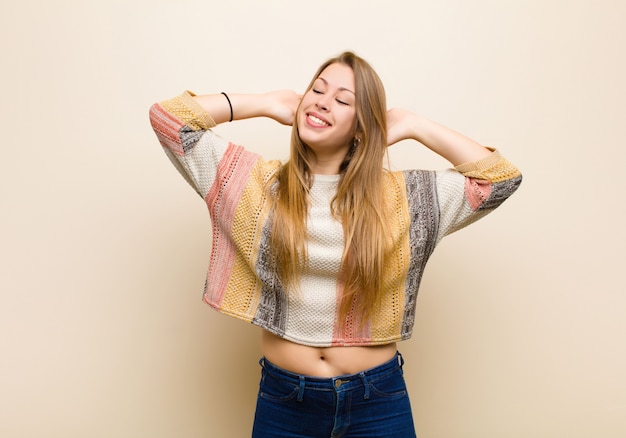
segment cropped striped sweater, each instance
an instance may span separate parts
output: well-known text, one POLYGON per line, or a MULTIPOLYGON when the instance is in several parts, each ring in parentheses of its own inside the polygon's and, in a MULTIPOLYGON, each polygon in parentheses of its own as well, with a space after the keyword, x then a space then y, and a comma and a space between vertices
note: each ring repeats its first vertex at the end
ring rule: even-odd
POLYGON ((191 92, 179 96, 153 105, 150 110, 151 124, 163 148, 177 169, 208 205, 212 226, 212 245, 203 301, 220 312, 252 323, 293 342, 311 346, 357 346, 385 344, 409 338, 412 334, 418 289, 427 260, 442 237, 475 221, 498 206, 515 191, 521 181, 521 173, 496 151, 478 162, 468 163, 444 171, 414 170, 385 173, 384 186, 391 220, 392 244, 385 266, 385 289, 382 305, 369 320, 358 324, 353 313, 343 320, 337 317, 342 289, 337 279, 343 248, 342 225, 333 218, 329 205, 338 184, 338 176, 314 175, 308 223, 309 240, 307 244, 308 260, 303 269, 300 287, 297 294, 284 290, 269 255, 271 212, 266 183, 282 164, 277 161, 266 161, 256 154, 223 139, 210 130, 216 123, 195 101, 191 92))

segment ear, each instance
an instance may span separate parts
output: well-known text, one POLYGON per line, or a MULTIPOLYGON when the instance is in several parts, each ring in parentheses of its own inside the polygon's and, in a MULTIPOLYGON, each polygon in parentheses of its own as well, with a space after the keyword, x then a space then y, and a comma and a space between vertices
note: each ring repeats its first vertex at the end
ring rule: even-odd
POLYGON ((354 135, 354 138, 355 142, 361 142, 363 138, 363 133, 361 130, 357 129, 354 135))

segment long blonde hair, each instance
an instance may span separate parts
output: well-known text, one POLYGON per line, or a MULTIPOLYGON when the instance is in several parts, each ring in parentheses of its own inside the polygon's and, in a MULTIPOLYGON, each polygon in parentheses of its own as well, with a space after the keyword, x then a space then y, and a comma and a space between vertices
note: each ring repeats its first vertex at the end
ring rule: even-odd
MULTIPOLYGON (((344 249, 339 280, 344 286, 339 315, 342 321, 352 311, 356 311, 362 321, 366 320, 380 301, 383 291, 383 272, 387 232, 386 231, 385 202, 382 189, 383 181, 383 160, 387 151, 386 104, 385 92, 380 78, 367 62, 351 52, 345 52, 321 65, 306 90, 311 89, 316 78, 331 64, 340 63, 351 67, 355 77, 357 133, 360 140, 355 139, 340 169, 341 175, 336 194, 331 203, 332 212, 341 221, 344 232, 344 249)), ((313 153, 299 137, 297 120, 293 123, 290 160, 285 163, 276 176, 278 184, 274 205, 271 241, 272 250, 276 258, 279 275, 287 290, 297 290, 302 267, 306 260, 308 193, 312 183, 310 160, 313 153)))

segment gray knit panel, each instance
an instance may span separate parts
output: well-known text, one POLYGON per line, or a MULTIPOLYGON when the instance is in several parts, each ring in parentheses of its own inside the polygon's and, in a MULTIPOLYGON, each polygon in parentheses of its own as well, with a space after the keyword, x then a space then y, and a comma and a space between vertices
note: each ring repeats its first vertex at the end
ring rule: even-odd
POLYGON ((179 130, 179 134, 185 155, 189 153, 193 149, 200 139, 205 133, 205 131, 201 131, 195 130, 186 125, 179 130))
POLYGON ((259 246, 258 258, 255 268, 256 273, 262 285, 259 305, 252 323, 268 330, 282 337, 285 333, 287 317, 287 297, 277 272, 277 263, 272 253, 270 246, 270 240, 272 221, 268 220, 263 228, 259 246))
POLYGON ((435 248, 439 221, 439 207, 436 192, 436 183, 435 172, 422 170, 404 171, 410 218, 410 235, 409 239, 410 251, 410 259, 408 272, 405 285, 405 307, 401 334, 403 339, 410 336, 414 324, 417 296, 420 283, 427 261, 435 248))
POLYGON ((522 180, 522 176, 518 176, 518 177, 495 183, 492 184, 492 190, 490 195, 486 201, 479 207, 479 210, 487 210, 496 208, 515 192, 520 185, 522 180))

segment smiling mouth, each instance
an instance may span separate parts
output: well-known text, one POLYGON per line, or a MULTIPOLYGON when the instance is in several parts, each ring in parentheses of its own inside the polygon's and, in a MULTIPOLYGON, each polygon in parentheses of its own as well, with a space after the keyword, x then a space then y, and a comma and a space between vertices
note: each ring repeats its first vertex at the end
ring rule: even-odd
POLYGON ((331 125, 327 122, 311 114, 307 114, 307 117, 310 122, 314 125, 322 127, 326 127, 331 125))

